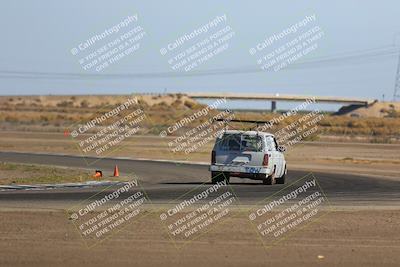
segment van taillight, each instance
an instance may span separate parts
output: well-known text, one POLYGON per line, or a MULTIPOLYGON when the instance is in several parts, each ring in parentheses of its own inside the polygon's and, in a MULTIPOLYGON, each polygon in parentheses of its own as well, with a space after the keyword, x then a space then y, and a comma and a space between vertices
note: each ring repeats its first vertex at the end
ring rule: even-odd
POLYGON ((263 160, 263 166, 268 166, 269 159, 269 155, 267 154, 265 154, 263 160))
POLYGON ((214 151, 212 151, 211 160, 211 164, 215 164, 216 162, 216 152, 214 151))

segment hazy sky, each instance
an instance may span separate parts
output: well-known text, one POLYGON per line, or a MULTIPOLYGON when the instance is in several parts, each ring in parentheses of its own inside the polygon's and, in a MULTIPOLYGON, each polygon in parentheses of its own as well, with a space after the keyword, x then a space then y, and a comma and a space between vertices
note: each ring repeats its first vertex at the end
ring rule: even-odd
MULTIPOLYGON (((400 32, 400 2, 396 0, 377 1, 373 0, 297 1, 214 1, 133 1, 75 0, 65 1, 43 0, 38 1, 4 0, 0 2, 1 39, 0 46, 0 94, 82 94, 147 92, 208 91, 274 93, 355 96, 380 98, 385 94, 387 99, 392 97, 398 57, 394 52, 394 35, 400 32), (195 72, 219 69, 257 70, 256 57, 249 55, 249 49, 269 36, 279 32, 310 15, 316 14, 314 25, 318 25, 325 34, 318 42, 318 48, 302 58, 299 62, 329 57, 329 61, 313 64, 300 64, 295 68, 289 68, 276 72, 237 73, 222 75, 169 77, 168 73, 176 73, 168 64, 168 58, 160 54, 160 49, 184 34, 189 33, 215 18, 226 14, 226 23, 236 34, 229 42, 229 48, 195 69, 195 72), (125 57, 101 72, 83 70, 78 61, 78 57, 71 54, 71 49, 93 36, 103 32, 127 17, 138 14, 138 21, 133 24, 142 26, 146 34, 140 42, 140 49, 125 57), (132 74, 145 73, 150 76, 113 79, 87 77, 91 72, 101 75, 114 74, 132 74), (78 79, 54 78, 53 73, 83 74, 78 79), (151 76, 151 73, 167 73, 163 77, 151 76), (367 53, 378 51, 374 57, 367 53), (36 73, 47 73, 46 78, 36 73), (342 58, 343 53, 351 58, 342 58), (27 76, 23 72, 33 72, 27 76), (17 75, 8 73, 16 71, 17 75)), ((203 39, 204 34, 194 41, 203 39)))

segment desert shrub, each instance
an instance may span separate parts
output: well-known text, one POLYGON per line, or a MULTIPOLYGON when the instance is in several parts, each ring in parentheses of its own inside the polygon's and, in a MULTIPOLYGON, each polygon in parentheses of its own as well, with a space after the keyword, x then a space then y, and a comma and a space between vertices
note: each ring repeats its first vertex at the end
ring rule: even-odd
POLYGON ((138 104, 143 107, 147 107, 148 106, 147 102, 143 101, 145 100, 139 99, 138 100, 138 104))
POLYGON ((173 108, 174 107, 179 107, 182 103, 182 101, 178 99, 176 100, 172 103, 173 108))
POLYGON ((386 117, 391 118, 400 118, 400 112, 398 112, 394 110, 390 110, 387 114, 386 117))
POLYGON ((64 101, 57 103, 57 107, 71 107, 73 106, 73 102, 71 101, 65 101, 64 99, 64 101))
POLYGON ((82 102, 81 100, 80 106, 83 108, 88 108, 89 106, 89 102, 87 100, 83 100, 82 102))
POLYGON ((189 101, 185 101, 184 103, 184 107, 185 106, 188 108, 192 109, 196 107, 196 104, 193 102, 189 101))
POLYGON ((18 116, 10 115, 6 115, 8 116, 5 116, 4 120, 7 122, 18 122, 18 116))
POLYGON ((49 121, 49 117, 45 115, 41 115, 40 118, 41 122, 42 121, 48 122, 49 121))

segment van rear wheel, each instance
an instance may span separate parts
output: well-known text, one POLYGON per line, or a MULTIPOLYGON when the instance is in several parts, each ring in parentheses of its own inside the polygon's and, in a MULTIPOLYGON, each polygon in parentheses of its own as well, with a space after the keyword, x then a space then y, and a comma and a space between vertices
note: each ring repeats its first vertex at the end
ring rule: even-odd
POLYGON ((276 183, 279 184, 284 184, 285 182, 287 172, 286 165, 283 173, 283 174, 280 178, 276 179, 276 183))
POLYGON ((274 170, 272 174, 268 176, 267 177, 265 173, 262 177, 262 181, 264 185, 272 185, 276 183, 275 172, 275 168, 277 167, 274 167, 274 170))
POLYGON ((275 180, 272 174, 271 176, 269 176, 263 179, 262 181, 264 185, 271 185, 275 184, 275 180))
POLYGON ((271 185, 272 183, 272 176, 268 176, 265 174, 258 174, 256 179, 259 180, 261 180, 264 185, 271 185))

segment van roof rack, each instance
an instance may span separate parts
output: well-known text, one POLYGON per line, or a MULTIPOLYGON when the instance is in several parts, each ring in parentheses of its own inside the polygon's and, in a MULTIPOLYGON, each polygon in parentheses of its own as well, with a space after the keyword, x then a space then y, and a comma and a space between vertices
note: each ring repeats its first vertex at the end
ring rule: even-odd
POLYGON ((249 123, 253 123, 258 125, 259 124, 263 124, 270 123, 269 121, 265 121, 251 120, 246 120, 232 119, 228 120, 219 118, 219 119, 214 120, 217 121, 225 121, 234 122, 249 123))
MULTIPOLYGON (((221 118, 217 118, 219 119, 215 119, 215 121, 221 121, 225 122, 225 130, 227 130, 227 127, 228 123, 233 122, 248 123, 252 123, 257 125, 255 127, 257 132, 258 135, 258 126, 261 124, 267 124, 271 123, 269 121, 265 121, 249 120, 229 119, 231 120, 229 120, 221 118)), ((249 128, 253 130, 255 129, 249 128)))

